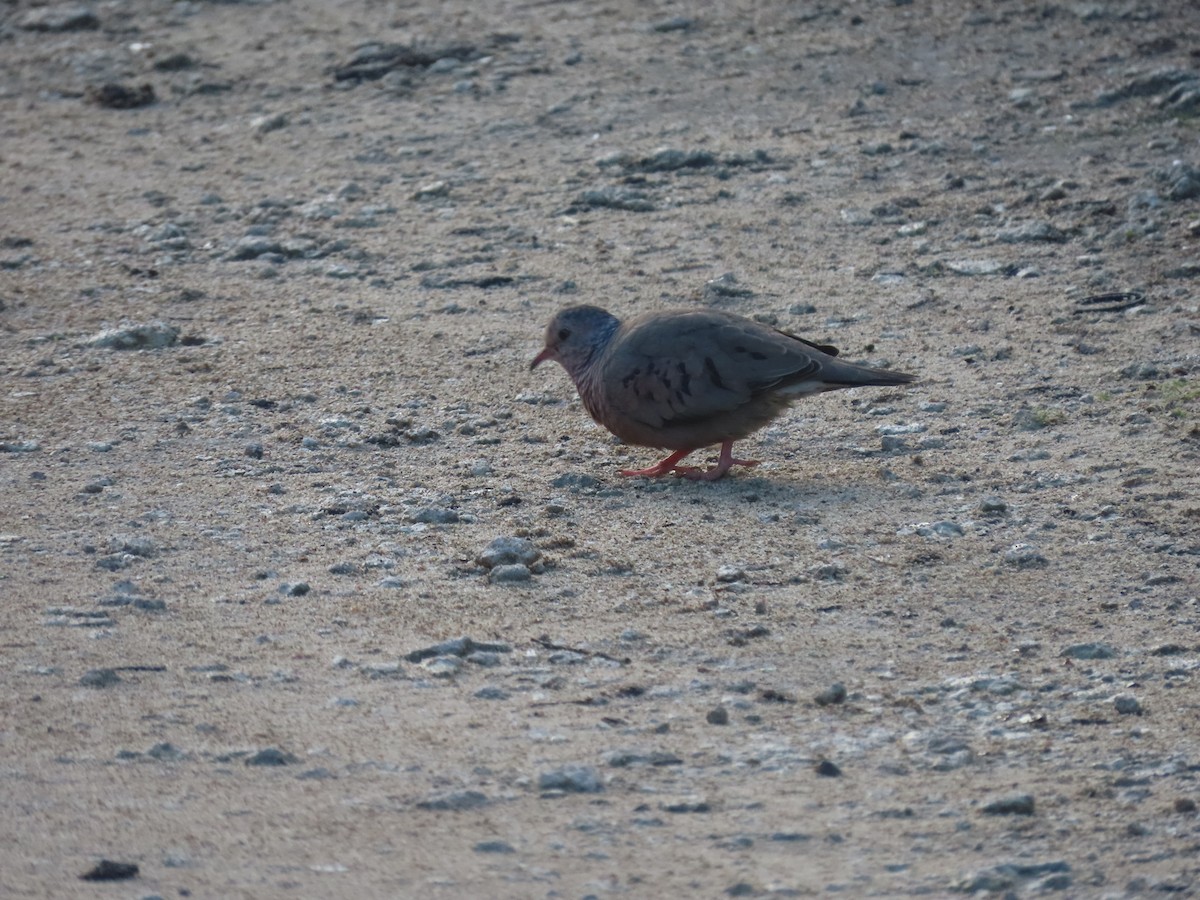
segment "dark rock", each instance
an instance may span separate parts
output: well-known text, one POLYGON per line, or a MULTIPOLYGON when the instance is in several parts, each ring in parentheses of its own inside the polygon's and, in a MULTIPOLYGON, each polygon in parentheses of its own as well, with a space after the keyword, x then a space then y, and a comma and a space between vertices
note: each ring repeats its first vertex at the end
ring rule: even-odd
POLYGON ((1110 645, 1100 642, 1090 642, 1068 646, 1061 653, 1061 657, 1083 660, 1090 660, 1111 659, 1117 655, 1117 651, 1110 645))
POLYGON ((675 814, 704 814, 712 811, 711 804, 703 801, 697 802, 682 802, 662 805, 663 811, 675 814))
POLYGON ((286 752, 274 747, 267 747, 246 758, 244 764, 248 766, 283 766, 296 763, 299 759, 292 754, 286 752))
POLYGON ((566 473, 555 478, 550 484, 556 488, 566 488, 574 492, 600 487, 600 481, 593 476, 579 473, 566 473))
POLYGON ((651 155, 631 163, 626 168, 646 172, 662 172, 709 167, 717 164, 717 157, 709 151, 698 150, 686 151, 670 148, 661 148, 651 155))
POLYGON ((1035 811, 1035 801, 1033 796, 1029 794, 1017 794, 1011 796, 998 799, 987 804, 981 810, 984 815, 1033 815, 1035 811))
POLYGON ((436 506, 429 506, 413 511, 409 516, 409 520, 414 523, 431 524, 454 524, 460 522, 460 515, 455 509, 436 506))
POLYGON ((678 15, 650 23, 649 28, 652 32, 665 33, 677 31, 691 31, 697 24, 697 20, 692 17, 682 15, 678 15))
POLYGON ((512 649, 511 645, 501 642, 478 642, 467 636, 448 640, 409 652, 405 657, 408 662, 419 663, 426 659, 440 656, 451 656, 464 657, 476 652, 504 654, 511 653, 512 649))
POLYGON ((146 752, 146 756, 160 761, 171 762, 179 761, 185 759, 188 754, 168 742, 163 742, 153 746, 146 752))
POLYGON ((121 682, 122 680, 116 671, 111 668, 100 668, 90 670, 82 675, 79 681, 80 686, 96 688, 105 688, 121 682))
POLYGON ((81 880, 94 881, 115 881, 132 879, 138 876, 140 867, 136 864, 102 859, 89 871, 79 876, 81 880))
POLYGON ((1184 82, 1197 80, 1196 72, 1176 68, 1162 68, 1151 72, 1135 76, 1119 88, 1103 92, 1096 99, 1096 106, 1107 106, 1130 98, 1152 96, 1163 93, 1171 88, 1184 82))
POLYGON ((532 574, 528 566, 518 563, 498 565, 492 568, 489 573, 489 583, 519 583, 531 580, 532 574))
POLYGON ((439 45, 415 44, 369 44, 359 47, 347 63, 333 69, 334 80, 359 82, 380 79, 393 70, 404 68, 415 69, 426 69, 441 60, 451 59, 464 62, 479 56, 475 46, 468 44, 439 45))
POLYGON ((609 756, 608 765, 621 768, 638 765, 647 765, 656 767, 682 765, 684 760, 675 754, 662 751, 653 751, 646 753, 642 753, 631 751, 618 751, 609 756))
POLYGON ((709 711, 706 715, 706 720, 709 724, 721 726, 728 724, 730 720, 729 711, 723 706, 717 706, 709 711))
POLYGON ((436 795, 416 804, 418 808, 436 811, 461 811, 479 808, 486 805, 490 802, 488 797, 482 792, 475 790, 462 790, 436 795))
POLYGON ((619 187, 603 187, 582 192, 575 201, 575 208, 606 208, 636 212, 646 212, 656 210, 656 205, 644 192, 629 188, 619 187))
POLYGON ((835 705, 843 703, 847 696, 847 691, 844 685, 840 682, 836 682, 820 692, 814 697, 814 701, 821 706, 835 705))
POLYGON ((569 793, 596 793, 604 791, 604 783, 598 771, 591 766, 579 765, 568 765, 561 768, 542 773, 538 776, 538 788, 543 791, 559 791, 569 793))
POLYGON ((776 842, 787 843, 797 843, 806 842, 812 840, 812 835, 799 832, 775 832, 770 835, 769 840, 776 842))
POLYGON ((158 349, 171 346, 176 343, 179 332, 177 328, 160 322, 130 325, 103 331, 95 335, 86 342, 91 347, 120 350, 158 349))
POLYGON ((30 9, 16 23, 18 28, 29 31, 40 32, 60 32, 96 29, 100 27, 100 20, 92 9, 86 6, 59 5, 30 9))
POLYGON ((475 560, 476 564, 488 569, 504 565, 520 564, 527 567, 537 562, 542 554, 528 539, 503 536, 495 538, 475 560))
POLYGON ((122 110, 138 108, 153 104, 157 99, 153 87, 148 84, 129 86, 116 83, 106 83, 99 86, 88 87, 87 98, 91 103, 105 108, 122 110))

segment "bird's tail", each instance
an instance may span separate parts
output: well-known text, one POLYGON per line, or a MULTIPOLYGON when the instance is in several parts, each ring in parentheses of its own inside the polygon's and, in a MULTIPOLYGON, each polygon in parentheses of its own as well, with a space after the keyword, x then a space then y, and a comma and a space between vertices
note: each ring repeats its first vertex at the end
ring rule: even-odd
POLYGON ((868 386, 896 386, 916 381, 918 376, 897 371, 854 364, 830 357, 821 360, 819 368, 808 373, 806 377, 776 389, 778 393, 797 397, 805 395, 841 389, 868 386))
POLYGON ((910 383, 918 379, 915 375, 892 370, 862 366, 845 363, 839 366, 839 372, 829 372, 829 376, 837 375, 842 377, 827 377, 836 387, 872 386, 893 386, 910 383))

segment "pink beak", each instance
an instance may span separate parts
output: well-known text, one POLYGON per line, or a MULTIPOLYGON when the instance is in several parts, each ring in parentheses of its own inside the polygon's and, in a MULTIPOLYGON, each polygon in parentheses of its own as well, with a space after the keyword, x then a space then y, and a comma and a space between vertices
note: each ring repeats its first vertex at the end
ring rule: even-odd
POLYGON ((530 365, 530 369, 531 371, 543 362, 555 358, 555 353, 548 347, 542 350, 533 360, 530 365))

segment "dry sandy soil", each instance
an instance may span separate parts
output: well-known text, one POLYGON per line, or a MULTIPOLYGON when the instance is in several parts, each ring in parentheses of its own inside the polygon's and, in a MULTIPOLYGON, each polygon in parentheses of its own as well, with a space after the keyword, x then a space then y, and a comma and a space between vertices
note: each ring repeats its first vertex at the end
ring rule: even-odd
POLYGON ((732 3, 110 2, 66 7, 7 1, 0 8, 0 589, 3 613, 0 878, 5 897, 607 897, 1052 895, 1110 897, 1200 894, 1200 312, 1200 8, 1191 0, 732 3), (739 448, 765 462, 715 484, 620 478, 618 468, 654 462, 656 451, 622 446, 587 418, 561 369, 527 369, 554 310, 586 301, 624 315, 676 306, 715 305, 842 347, 844 356, 919 374, 911 389, 864 389, 806 401, 739 448), (497 576, 477 560, 495 537, 529 541, 497 576))

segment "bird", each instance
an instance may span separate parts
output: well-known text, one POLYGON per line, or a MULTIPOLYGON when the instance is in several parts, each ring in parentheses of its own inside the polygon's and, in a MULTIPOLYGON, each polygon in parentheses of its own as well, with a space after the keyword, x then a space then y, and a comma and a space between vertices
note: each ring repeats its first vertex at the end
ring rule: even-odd
POLYGON ((776 419, 798 398, 827 391, 864 386, 898 386, 917 380, 915 375, 837 360, 838 350, 728 312, 708 309, 681 309, 647 313, 624 321, 594 305, 575 305, 558 310, 545 329, 544 347, 530 363, 530 372, 545 361, 559 362, 573 381, 584 406, 592 418, 627 444, 672 450, 668 457, 648 468, 619 470, 621 475, 655 477, 673 474, 694 480, 716 481, 736 466, 752 467, 760 461, 733 457, 732 445, 776 419), (695 449, 721 444, 718 462, 708 469, 680 463, 695 449))

